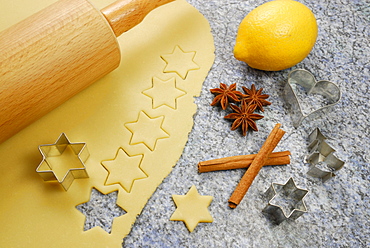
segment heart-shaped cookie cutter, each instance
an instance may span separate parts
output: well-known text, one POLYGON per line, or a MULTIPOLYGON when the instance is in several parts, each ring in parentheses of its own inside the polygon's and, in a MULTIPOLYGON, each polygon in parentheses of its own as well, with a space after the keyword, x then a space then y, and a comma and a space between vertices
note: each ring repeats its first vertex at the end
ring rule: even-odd
POLYGON ((308 117, 313 118, 318 117, 324 113, 328 108, 336 104, 340 101, 341 97, 341 93, 339 87, 335 84, 329 81, 321 80, 323 81, 316 81, 313 75, 309 71, 302 69, 297 69, 290 72, 288 76, 288 79, 284 88, 284 92, 283 96, 290 109, 292 115, 292 119, 293 125, 296 128, 302 123, 304 119, 308 117), (300 85, 306 91, 307 95, 313 94, 317 94, 321 95, 325 97, 328 104, 315 110, 308 114, 303 114, 302 107, 293 86, 291 86, 294 84, 300 85))

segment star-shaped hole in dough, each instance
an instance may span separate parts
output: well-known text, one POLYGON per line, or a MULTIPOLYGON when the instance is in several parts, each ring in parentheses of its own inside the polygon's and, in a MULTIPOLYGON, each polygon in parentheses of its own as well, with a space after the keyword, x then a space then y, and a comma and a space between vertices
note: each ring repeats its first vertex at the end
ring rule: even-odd
POLYGON ((93 188, 91 192, 90 201, 77 205, 76 208, 82 213, 86 216, 84 227, 84 232, 92 228, 97 226, 101 228, 108 233, 111 233, 112 225, 115 218, 123 215, 127 213, 125 210, 116 204, 117 196, 117 191, 112 192, 108 194, 104 194, 97 190, 98 189, 93 188))
POLYGON ((205 222, 209 223, 214 221, 208 210, 208 207, 213 200, 213 196, 200 196, 195 186, 193 185, 190 189, 186 195, 174 195, 172 196, 177 208, 169 220, 178 221, 183 221, 190 232, 192 232, 195 228, 200 222, 205 222))
POLYGON ((56 181, 67 191, 75 179, 88 177, 84 163, 85 163, 89 156, 89 153, 86 147, 86 143, 71 143, 67 137, 65 133, 62 133, 54 144, 40 145, 39 149, 43 157, 43 159, 39 165, 36 169, 36 172, 46 181, 56 181))
POLYGON ((196 52, 195 51, 189 52, 185 52, 178 46, 176 46, 171 54, 165 54, 160 57, 166 62, 166 67, 164 68, 164 72, 167 73, 177 73, 182 79, 186 79, 187 75, 190 70, 197 70, 201 68, 194 62, 194 58, 196 54, 196 52))
POLYGON ((161 116, 152 118, 143 111, 142 110, 139 114, 138 120, 134 122, 124 124, 126 127, 132 134, 130 142, 130 145, 134 145, 142 143, 146 146, 152 151, 154 150, 158 139, 162 139, 167 138, 170 136, 162 127, 163 122, 164 120, 164 116, 161 116))
POLYGON ((151 98, 152 98, 152 103, 153 109, 157 108, 163 105, 165 105, 173 109, 177 109, 177 98, 178 98, 186 94, 186 92, 176 87, 176 79, 172 78, 168 80, 162 80, 156 77, 153 77, 152 82, 152 88, 143 91, 143 94, 151 98))
POLYGON ((108 176, 106 180, 105 185, 120 184, 124 190, 130 193, 133 185, 136 180, 147 178, 148 176, 140 167, 144 155, 129 156, 121 147, 117 152, 116 157, 112 160, 108 160, 102 161, 102 164, 108 172, 108 176))

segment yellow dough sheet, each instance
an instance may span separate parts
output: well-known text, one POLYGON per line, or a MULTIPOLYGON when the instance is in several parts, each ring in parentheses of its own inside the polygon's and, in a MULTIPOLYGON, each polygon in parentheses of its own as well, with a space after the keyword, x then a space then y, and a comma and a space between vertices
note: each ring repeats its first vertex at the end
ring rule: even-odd
MULTIPOLYGON (((0 145, 1 170, 0 191, 1 200, 0 207, 0 247, 120 247, 124 238, 130 231, 132 225, 150 197, 178 160, 186 143, 193 124, 193 116, 196 110, 193 97, 199 95, 204 80, 214 61, 214 46, 209 24, 201 14, 184 0, 178 0, 153 10, 141 24, 119 37, 122 59, 120 67, 64 104, 0 145), (37 146, 55 143, 61 133, 65 133, 71 143, 85 143, 90 155, 85 163, 88 178, 75 179, 66 192, 58 182, 45 182, 36 171, 43 158, 37 146), (85 216, 76 209, 77 205, 88 202, 93 187, 104 194, 118 190, 117 203, 126 213, 114 219, 111 234, 98 227, 84 231, 85 216)), ((46 0, 0 0, 0 31, 54 2, 46 0)), ((68 170, 68 165, 63 165, 64 160, 79 164, 76 158, 56 158, 47 158, 58 170, 63 167, 58 173, 62 175, 68 170)), ((109 0, 92 0, 92 3, 100 9, 113 2, 109 0)), ((73 149, 63 156, 74 156, 73 149)))

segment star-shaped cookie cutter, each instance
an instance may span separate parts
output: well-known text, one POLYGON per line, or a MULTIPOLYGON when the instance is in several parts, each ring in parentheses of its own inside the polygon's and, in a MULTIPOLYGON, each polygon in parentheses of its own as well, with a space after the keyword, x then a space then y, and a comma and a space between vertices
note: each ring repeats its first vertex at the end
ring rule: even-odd
POLYGON ((320 178, 325 182, 330 179, 337 175, 334 173, 344 167, 345 162, 337 158, 334 154, 336 152, 326 141, 327 137, 324 136, 318 128, 315 128, 311 133, 308 138, 309 142, 308 149, 310 154, 305 159, 307 163, 310 163, 310 168, 307 174, 313 177, 320 178), (326 166, 320 166, 324 164, 326 166))
POLYGON ((285 86, 283 96, 288 106, 289 106, 292 117, 293 126, 296 128, 308 117, 312 119, 316 118, 325 113, 325 110, 339 102, 341 98, 341 91, 337 85, 329 81, 316 81, 314 77, 311 73, 306 70, 302 69, 297 69, 290 72, 285 86), (326 97, 327 104, 326 105, 315 110, 308 114, 304 114, 302 108, 301 104, 298 98, 293 86, 294 84, 302 86, 304 90, 308 95, 313 94, 318 94, 326 97))
POLYGON ((284 184, 272 183, 268 190, 265 193, 268 200, 268 205, 267 203, 266 207, 261 211, 269 217, 273 223, 278 224, 288 219, 292 220, 296 220, 298 218, 303 214, 307 212, 307 210, 303 198, 308 194, 308 190, 298 188, 294 181, 292 177, 284 184), (295 202, 293 208, 289 213, 285 213, 285 212, 281 206, 273 203, 274 199, 281 194, 286 198, 290 198, 295 202))
POLYGON ((39 150, 42 154, 43 158, 41 162, 36 169, 36 172, 42 177, 44 181, 56 181, 67 191, 70 186, 75 179, 84 178, 89 178, 86 170, 85 163, 89 156, 90 155, 88 151, 85 143, 71 143, 67 137, 65 133, 62 133, 54 144, 39 145, 39 150), (81 165, 77 168, 69 168, 62 178, 58 177, 54 170, 53 165, 49 160, 52 157, 56 157, 60 156, 65 152, 68 147, 72 150, 73 154, 76 155, 81 165))

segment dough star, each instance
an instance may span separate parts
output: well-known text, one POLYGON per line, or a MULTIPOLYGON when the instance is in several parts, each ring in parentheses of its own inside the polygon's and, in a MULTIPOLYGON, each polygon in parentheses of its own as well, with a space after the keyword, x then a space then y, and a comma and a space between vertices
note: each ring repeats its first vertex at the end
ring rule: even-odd
POLYGON ((166 54, 161 56, 161 57, 167 64, 164 70, 165 73, 172 72, 176 73, 183 79, 185 79, 187 75, 190 70, 196 70, 201 68, 199 67, 193 60, 196 54, 196 52, 185 52, 178 46, 176 46, 174 50, 171 54, 166 54))
POLYGON ((132 134, 130 142, 131 145, 142 143, 147 146, 150 150, 154 150, 158 139, 168 138, 169 134, 163 130, 162 125, 164 120, 164 116, 161 116, 153 118, 149 117, 144 111, 140 111, 138 119, 136 122, 126 123, 125 126, 132 134))
POLYGON ((135 180, 143 179, 149 177, 145 173, 140 167, 141 162, 144 155, 129 156, 121 147, 113 160, 108 160, 102 161, 102 164, 109 174, 104 185, 120 184, 129 194, 131 190, 135 180))
POLYGON ((165 105, 173 109, 176 109, 177 98, 178 98, 186 94, 186 92, 177 88, 176 86, 176 82, 175 78, 172 78, 168 80, 164 81, 156 77, 153 77, 153 85, 150 89, 143 91, 143 94, 151 98, 152 98, 153 109, 157 108, 163 105, 165 105))
POLYGON ((209 223, 214 221, 208 210, 208 207, 212 201, 213 197, 211 196, 200 196, 195 186, 193 185, 190 189, 186 195, 174 195, 172 196, 177 208, 169 220, 178 221, 183 221, 191 233, 194 230, 198 223, 205 222, 209 223))

